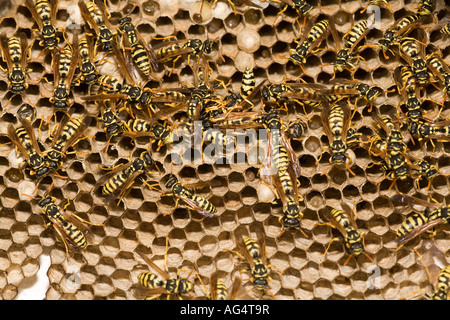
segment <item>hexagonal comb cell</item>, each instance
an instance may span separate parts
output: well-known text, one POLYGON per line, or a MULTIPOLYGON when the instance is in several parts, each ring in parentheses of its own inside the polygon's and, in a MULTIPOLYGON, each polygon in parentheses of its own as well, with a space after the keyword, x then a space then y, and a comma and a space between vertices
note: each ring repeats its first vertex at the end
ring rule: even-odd
MULTIPOLYGON (((92 23, 72 1, 59 0, 55 24, 58 49, 52 51, 28 7, 28 2, 0 1, 3 56, 0 74, 0 297, 13 300, 25 279, 36 276, 39 256, 50 249, 52 264, 48 273, 51 284, 46 299, 137 299, 133 289, 139 285, 136 271, 145 269, 137 253, 141 248, 156 264, 193 281, 192 297, 205 298, 206 293, 198 278, 208 285, 216 272, 230 289, 234 278, 243 277, 240 292, 251 298, 276 299, 398 299, 420 289, 431 293, 427 272, 415 250, 426 258, 432 254, 448 256, 447 224, 438 225, 431 250, 423 233, 397 250, 397 232, 413 214, 432 212, 434 201, 449 206, 449 131, 446 123, 428 124, 448 117, 448 86, 442 79, 447 67, 441 69, 432 63, 449 63, 450 47, 448 43, 448 1, 435 0, 430 13, 425 13, 427 0, 380 2, 381 8, 365 6, 376 1, 286 1, 170 0, 123 4, 119 0, 87 1, 87 8, 106 5, 112 31, 119 43, 110 53, 92 23), (63 63, 76 34, 73 28, 77 23, 86 25, 78 36, 79 47, 95 45, 93 61, 100 77, 91 84, 83 82, 82 72, 88 56, 81 52, 69 93, 70 110, 55 108, 55 80, 65 78, 53 73, 56 59, 63 63), (255 289, 250 274, 239 269, 244 263, 233 250, 241 250, 236 236, 244 226, 246 236, 264 240, 271 281, 266 291, 255 289), (419 23, 413 22, 395 35, 406 37, 402 45, 422 47, 429 60, 424 73, 401 78, 400 71, 412 61, 397 43, 384 51, 378 42, 395 23, 407 23, 419 9, 422 13, 419 23), (284 146, 269 154, 260 132, 229 149, 218 148, 188 125, 190 120, 200 120, 200 129, 210 127, 238 142, 245 131, 271 128, 271 145, 281 140, 284 146), (15 93, 8 69, 16 60, 7 61, 7 39, 22 34, 28 39, 24 73, 27 89, 15 93), (86 236, 86 248, 76 251, 73 244, 46 214, 40 198, 48 194, 56 199, 62 215, 86 236), (337 138, 347 136, 344 165, 333 163, 336 157, 325 121, 334 120, 333 133, 339 128, 339 113, 323 112, 349 100, 344 116, 350 125, 337 138), (393 138, 379 119, 388 116, 398 128, 407 151, 379 151, 376 136, 386 140, 393 138), (288 129, 280 135, 261 114, 267 115, 273 106, 277 107, 283 131, 299 120, 308 128, 300 137, 290 136, 288 129), (52 148, 61 162, 56 170, 40 178, 28 152, 48 160, 52 148), (72 120, 86 116, 93 118, 78 131, 73 127, 61 132, 56 124, 67 113, 72 120), (410 95, 419 95, 422 114, 419 121, 422 136, 409 132, 414 122, 410 95), (347 237, 352 227, 360 232, 366 255, 350 251, 347 237), (268 174, 270 164, 277 166, 286 149, 290 165, 298 160, 300 171, 289 170, 268 174), (21 126, 37 141, 21 147, 12 132, 21 126), (128 17, 146 47, 135 49, 124 18, 128 17), (359 33, 351 29, 361 21, 374 23, 363 33, 365 39, 349 45, 359 33), (430 178, 413 163, 425 158, 438 172, 430 178), (343 70, 337 70, 335 62, 345 47, 353 56, 343 70), (347 204, 350 223, 328 217, 331 209, 344 210, 347 204), (131 83, 140 87, 150 98, 131 99, 131 83), (401 157, 407 157, 408 177, 396 176, 401 157), (245 95, 251 81, 244 77, 252 69, 258 91, 245 95), (158 137, 155 125, 167 124, 168 141, 158 137), (143 63, 132 58, 148 56, 149 75, 140 71, 143 63), (174 176, 185 189, 182 195, 167 182, 174 176), (138 167, 140 156, 148 150, 153 162, 138 167), (315 24, 326 19, 330 27, 309 34, 315 24), (356 84, 380 89, 373 99, 356 84), (147 132, 138 132, 136 121, 144 121, 147 132), (431 204, 416 204, 407 196, 415 196, 431 204), (236 106, 224 112, 223 106, 238 98, 236 106), (432 83, 417 84, 429 72, 432 83), (221 121, 230 119, 245 125, 224 125, 221 121), (379 277, 372 287, 368 286, 374 271, 379 277), (304 63, 293 60, 292 56, 304 54, 304 63), (255 232, 254 223, 261 223, 263 231, 255 232), (315 91, 314 99, 308 100, 307 90, 315 91), (215 207, 212 215, 201 209, 215 207), (399 203, 398 193, 407 194, 399 203), (425 130, 435 130, 430 137, 425 130)), ((386 147, 399 147, 397 141, 386 147)))

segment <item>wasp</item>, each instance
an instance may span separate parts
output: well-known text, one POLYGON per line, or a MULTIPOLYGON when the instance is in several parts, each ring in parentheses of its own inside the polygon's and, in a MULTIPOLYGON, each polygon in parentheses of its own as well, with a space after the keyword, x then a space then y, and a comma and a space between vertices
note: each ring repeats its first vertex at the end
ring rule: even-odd
POLYGON ((97 81, 99 75, 99 71, 96 67, 94 63, 94 50, 92 41, 85 35, 79 40, 80 70, 80 74, 78 77, 78 83, 83 82, 89 85, 97 81))
POLYGON ((378 40, 378 45, 380 46, 386 59, 389 59, 386 55, 386 51, 391 51, 390 47, 396 44, 400 41, 402 37, 406 35, 417 26, 420 26, 420 23, 423 18, 423 16, 419 14, 412 14, 402 18, 398 20, 384 32, 383 39, 378 40))
MULTIPOLYGON (((353 70, 357 68, 353 63, 354 60, 358 59, 364 59, 356 53, 358 45, 370 30, 367 25, 367 21, 363 20, 357 24, 352 27, 343 37, 344 47, 338 51, 336 59, 334 63, 334 69, 341 72, 349 67, 353 70)), ((337 44, 339 50, 339 41, 337 44)))
MULTIPOLYGON (((425 46, 421 43, 415 39, 411 38, 404 38, 399 41, 400 55, 408 62, 415 77, 417 84, 421 86, 428 84, 430 80, 430 73, 427 67, 427 63, 424 59, 425 57, 425 46)), ((424 35, 421 32, 420 35, 424 35)))
POLYGON ((102 101, 101 115, 100 119, 101 119, 104 125, 104 130, 109 137, 116 136, 123 132, 123 121, 119 119, 119 117, 116 111, 116 104, 112 101, 102 101))
POLYGON ((386 116, 381 117, 377 114, 373 112, 372 116, 376 121, 379 126, 385 131, 386 135, 386 159, 387 167, 392 171, 391 175, 394 179, 392 186, 397 179, 403 180, 407 179, 409 174, 408 161, 405 156, 406 150, 406 146, 403 141, 403 137, 401 132, 390 118, 386 116))
POLYGON ((35 176, 39 179, 47 176, 50 172, 49 168, 45 166, 45 157, 41 152, 35 137, 34 131, 30 122, 24 118, 20 118, 21 125, 15 129, 11 123, 8 127, 8 136, 15 145, 17 149, 25 159, 30 169, 30 175, 35 176))
POLYGON ((137 118, 133 119, 129 119, 128 121, 124 121, 122 125, 122 131, 134 135, 150 135, 154 139, 158 141, 158 151, 161 146, 173 143, 177 140, 177 136, 171 125, 166 121, 151 121, 144 119, 140 119, 137 118))
MULTIPOLYGON (((349 208, 346 204, 342 203, 341 206, 343 210, 333 208, 333 209, 325 211, 325 218, 329 222, 325 224, 337 229, 341 232, 344 237, 345 246, 348 251, 350 255, 345 262, 344 267, 348 263, 351 257, 353 256, 357 257, 363 254, 372 262, 375 263, 373 259, 366 253, 364 245, 364 233, 360 232, 357 228, 353 213, 351 208, 349 208)), ((338 237, 332 239, 328 245, 325 254, 328 250, 332 242, 341 239, 338 237)))
POLYGON ((158 60, 156 54, 151 47, 142 37, 138 31, 132 23, 130 17, 124 17, 119 20, 120 27, 119 27, 118 31, 125 35, 123 38, 123 43, 126 48, 131 48, 131 57, 135 64, 138 68, 144 75, 149 76, 151 69, 156 70, 158 69, 158 60))
POLYGON ((419 184, 419 180, 422 178, 428 180, 428 185, 427 189, 429 189, 431 185, 431 181, 435 178, 440 175, 440 173, 435 165, 430 164, 428 161, 422 159, 418 159, 413 162, 412 167, 413 173, 417 175, 416 184, 417 182, 417 186, 420 190, 419 184))
POLYGON ((241 286, 241 277, 235 277, 230 292, 223 281, 218 277, 218 272, 214 272, 210 278, 210 284, 211 300, 234 300, 238 293, 241 286))
POLYGON ((89 25, 95 32, 97 36, 98 42, 102 45, 102 49, 107 52, 112 52, 111 44, 114 40, 114 35, 112 31, 109 22, 107 10, 105 6, 102 1, 80 1, 78 3, 81 13, 83 17, 89 25))
POLYGON ((113 76, 107 75, 100 75, 95 83, 99 86, 98 87, 96 91, 98 95, 102 93, 107 94, 111 94, 118 93, 122 90, 122 85, 121 81, 117 78, 113 76))
POLYGON ((296 40, 297 45, 295 49, 291 49, 291 54, 289 60, 296 65, 301 66, 306 63, 306 58, 309 53, 325 39, 327 35, 331 32, 336 44, 339 40, 336 31, 334 28, 334 24, 327 19, 323 19, 311 26, 307 26, 301 38, 296 40))
POLYGON ((282 172, 278 174, 274 174, 270 175, 271 181, 266 178, 267 174, 263 171, 266 169, 263 164, 260 174, 263 179, 275 186, 278 194, 282 202, 283 210, 283 215, 278 219, 282 227, 282 232, 277 236, 280 237, 286 230, 293 229, 299 229, 305 237, 309 237, 300 229, 300 222, 304 215, 300 210, 299 199, 301 197, 298 192, 298 183, 296 178, 292 171, 286 172, 282 172))
POLYGON ((444 87, 443 92, 450 96, 450 68, 447 64, 442 57, 442 52, 436 51, 428 55, 426 60, 429 67, 435 76, 439 78, 442 82, 444 87))
POLYGON ((153 173, 152 168, 157 166, 148 151, 143 151, 140 156, 124 165, 119 165, 106 170, 112 170, 111 173, 106 176, 97 183, 97 186, 102 184, 102 195, 107 196, 107 199, 119 193, 119 203, 125 195, 125 194, 131 187, 134 183, 136 177, 143 173, 153 173))
POLYGON ((213 45, 213 41, 207 40, 203 41, 199 39, 189 39, 191 40, 170 41, 166 44, 164 41, 161 48, 156 49, 155 53, 158 61, 162 63, 169 61, 174 59, 173 64, 182 56, 185 54, 188 54, 189 60, 191 55, 199 57, 198 56, 203 53, 208 54, 212 52, 213 45))
MULTIPOLYGON (((250 282, 252 283, 254 288, 260 291, 268 290, 271 279, 269 275, 270 270, 273 266, 268 264, 266 253, 266 248, 265 235, 263 227, 260 223, 256 223, 257 231, 257 240, 243 235, 243 229, 236 229, 234 233, 237 251, 228 250, 234 253, 241 259, 247 262, 250 267, 248 270, 250 272, 251 276, 250 282)), ((273 294, 269 291, 267 292, 273 296, 273 294)))
POLYGON ((448 141, 450 138, 450 121, 439 121, 431 123, 423 121, 419 122, 418 134, 420 137, 432 139, 436 139, 440 141, 448 141))
POLYGON ((300 174, 300 165, 291 146, 289 139, 287 138, 285 129, 277 117, 272 117, 268 115, 268 119, 264 119, 264 125, 268 131, 268 139, 266 156, 260 170, 260 176, 263 181, 275 187, 283 205, 283 216, 278 219, 282 227, 282 231, 280 235, 286 230, 293 229, 298 229, 307 237, 300 228, 300 221, 303 217, 303 213, 300 211, 299 200, 301 196, 298 191, 298 182, 297 178, 300 174))
POLYGON ((280 101, 285 103, 288 99, 292 99, 303 106, 307 105, 313 108, 323 108, 323 102, 327 100, 325 97, 328 93, 323 85, 310 83, 286 83, 284 84, 272 84, 268 86, 264 86, 261 90, 262 96, 264 102, 271 102, 280 101))
POLYGON ((419 6, 417 10, 418 14, 423 15, 432 15, 432 9, 434 5, 436 0, 421 0, 419 4, 419 6))
MULTIPOLYGON (((179 295, 189 294, 194 288, 194 284, 186 278, 182 278, 178 275, 180 270, 178 270, 176 278, 171 277, 168 273, 160 268, 144 254, 142 252, 138 251, 139 254, 150 267, 155 270, 158 274, 151 272, 143 272, 138 275, 138 281, 141 286, 145 288, 150 289, 151 293, 157 294, 153 297, 145 298, 150 300, 158 297, 162 294, 174 295, 178 296, 179 295)), ((139 290, 143 291, 142 289, 139 290)))
POLYGON ((207 217, 213 217, 213 215, 217 213, 217 209, 213 204, 203 197, 196 195, 193 190, 189 188, 184 186, 180 183, 175 175, 170 174, 167 181, 165 183, 165 187, 172 192, 164 195, 172 195, 176 197, 176 203, 175 207, 177 207, 178 202, 181 198, 187 205, 190 209, 194 210, 207 217))
POLYGON ((370 86, 364 83, 359 83, 354 86, 354 89, 358 91, 359 93, 358 99, 364 99, 368 104, 372 104, 384 91, 383 89, 377 86, 370 86))
POLYGON ((289 123, 287 131, 288 137, 291 139, 295 139, 299 140, 303 137, 306 132, 308 128, 307 123, 300 119, 298 119, 289 123))
POLYGON ((444 35, 450 36, 450 23, 447 23, 443 28, 442 26, 441 33, 444 35))
POLYGON ((127 81, 128 82, 122 85, 118 79, 114 77, 105 75, 98 78, 99 87, 96 94, 83 97, 84 100, 91 100, 95 101, 104 100, 125 100, 128 106, 135 106, 139 103, 143 90, 137 85, 128 68, 128 66, 123 55, 115 42, 111 42, 111 47, 114 54, 118 61, 119 70, 127 81))
POLYGON ((154 94, 150 88, 141 88, 136 82, 132 74, 131 66, 126 62, 124 57, 116 42, 112 42, 111 47, 114 54, 117 59, 119 68, 127 83, 122 85, 118 79, 114 77, 106 75, 103 75, 98 78, 98 85, 97 94, 87 96, 82 99, 92 101, 111 100, 126 100, 125 106, 130 108, 135 107, 140 110, 146 107, 151 107, 155 103, 180 103, 186 101, 187 97, 181 92, 166 90, 154 94))
POLYGON ((243 100, 249 101, 249 97, 256 88, 256 81, 254 73, 252 68, 246 68, 242 76, 241 85, 239 93, 235 93, 231 92, 224 98, 224 101, 228 101, 226 105, 225 104, 225 109, 229 110, 230 109, 236 109, 232 107, 234 107, 241 104, 243 100))
POLYGON ((87 237, 90 232, 89 228, 83 223, 90 223, 73 214, 68 214, 65 210, 69 204, 68 203, 62 208, 55 203, 55 198, 48 196, 44 196, 39 198, 38 204, 42 209, 42 214, 46 216, 50 221, 46 226, 53 226, 53 227, 61 238, 65 246, 67 256, 70 248, 75 252, 79 252, 87 247, 87 237))
POLYGON ((362 133, 358 132, 353 126, 348 129, 348 130, 346 139, 347 147, 351 149, 355 148, 361 145, 361 141, 362 133))
POLYGON ((282 13, 286 11, 289 6, 296 10, 299 16, 300 17, 304 17, 306 20, 306 16, 310 13, 313 8, 314 7, 305 0, 281 0, 282 3, 285 4, 283 8, 277 15, 275 20, 274 21, 273 25, 275 25, 275 23, 278 18, 282 13))
POLYGON ((27 39, 25 33, 21 32, 17 38, 17 36, 13 36, 8 39, 5 34, 1 34, 0 38, 1 46, 2 57, 4 61, 6 61, 8 70, 4 70, 8 72, 9 87, 12 92, 17 93, 27 89, 28 85, 25 78, 27 73, 26 65, 27 57, 27 39))
POLYGON ((283 84, 271 84, 268 86, 263 86, 261 90, 262 97, 265 102, 273 101, 277 101, 283 99, 282 94, 283 93, 293 92, 294 91, 289 85, 283 84))
POLYGON ((58 5, 58 0, 37 0, 35 5, 32 0, 25 0, 25 4, 31 13, 41 32, 43 39, 39 44, 52 51, 56 48, 58 43, 59 43, 59 39, 56 35, 57 30, 54 26, 58 5))
POLYGON ((233 142, 234 144, 234 138, 229 135, 224 134, 221 130, 217 129, 214 128, 214 124, 208 119, 202 119, 202 123, 203 139, 205 141, 209 141, 214 144, 217 145, 226 146, 230 146, 233 142))
MULTIPOLYGON (((365 83, 360 82, 352 80, 344 79, 339 79, 337 80, 333 80, 332 83, 338 83, 331 87, 326 94, 327 98, 326 100, 331 103, 341 99, 344 96, 355 96, 355 106, 357 106, 359 100, 364 100, 367 104, 372 105, 376 100, 384 91, 383 89, 377 86, 372 86, 365 83)), ((371 110, 369 108, 369 113, 371 110)))
POLYGON ((427 214, 423 213, 416 213, 406 219, 397 232, 397 240, 402 246, 395 250, 397 251, 407 242, 413 239, 426 231, 439 225, 450 221, 450 206, 440 206, 436 203, 432 203, 422 200, 421 199, 403 194, 398 194, 390 198, 394 201, 402 203, 417 204, 429 208, 435 209, 427 214))
POLYGON ((56 109, 67 109, 73 103, 69 98, 70 90, 72 82, 78 63, 79 56, 78 43, 78 34, 76 31, 73 36, 73 42, 72 46, 67 43, 62 51, 58 50, 54 53, 53 58, 54 90, 54 94, 49 100, 56 109))
POLYGON ((29 122, 30 123, 32 123, 36 117, 36 109, 32 106, 29 104, 24 103, 18 110, 17 113, 19 119, 23 119, 29 122))
POLYGON ((73 118, 69 116, 66 116, 61 123, 50 146, 44 153, 46 165, 53 171, 55 171, 62 167, 62 158, 66 156, 68 148, 69 148, 75 144, 80 140, 80 136, 88 127, 91 122, 92 118, 90 116, 73 118))
POLYGON ((438 276, 438 281, 436 287, 437 287, 431 297, 431 299, 436 300, 447 300, 448 295, 450 288, 450 265, 446 265, 440 272, 438 276))
POLYGON ((288 171, 291 167, 296 177, 300 176, 300 165, 294 151, 293 150, 289 140, 286 135, 286 129, 281 120, 278 111, 272 108, 269 112, 263 115, 261 120, 268 133, 268 142, 270 146, 267 151, 270 152, 269 162, 273 163, 278 173, 288 171))
POLYGON ((407 111, 406 115, 408 120, 408 129, 412 136, 417 136, 419 133, 419 129, 422 117, 423 117, 423 111, 421 107, 422 103, 420 99, 420 87, 416 83, 414 75, 410 67, 406 66, 395 70, 394 76, 395 82, 396 80, 398 90, 406 100, 405 105, 407 111))
MULTIPOLYGON (((326 104, 322 110, 321 115, 322 122, 324 126, 324 130, 329 140, 329 148, 331 153, 330 164, 338 166, 344 166, 353 174, 349 166, 352 162, 351 156, 347 152, 348 147, 346 141, 349 125, 350 127, 351 114, 350 108, 347 102, 341 101, 332 105, 326 104)), ((331 166, 324 172, 323 174, 328 170, 331 166)))

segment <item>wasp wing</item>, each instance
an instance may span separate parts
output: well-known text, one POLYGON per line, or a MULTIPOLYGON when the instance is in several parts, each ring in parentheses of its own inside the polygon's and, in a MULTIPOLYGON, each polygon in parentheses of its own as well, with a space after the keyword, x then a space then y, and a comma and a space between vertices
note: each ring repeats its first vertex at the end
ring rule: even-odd
POLYGON ((9 73, 12 73, 13 67, 14 65, 11 57, 9 48, 8 43, 8 39, 4 33, 3 32, 0 36, 0 41, 2 53, 2 55, 7 64, 8 69, 9 73))
POLYGON ((160 268, 150 259, 143 253, 141 251, 137 250, 137 252, 144 260, 150 267, 156 271, 167 280, 171 279, 170 275, 168 273, 164 271, 160 268))
POLYGON ((27 8, 28 8, 32 15, 40 30, 42 30, 43 26, 43 23, 36 9, 35 4, 32 0, 25 0, 25 4, 27 8))

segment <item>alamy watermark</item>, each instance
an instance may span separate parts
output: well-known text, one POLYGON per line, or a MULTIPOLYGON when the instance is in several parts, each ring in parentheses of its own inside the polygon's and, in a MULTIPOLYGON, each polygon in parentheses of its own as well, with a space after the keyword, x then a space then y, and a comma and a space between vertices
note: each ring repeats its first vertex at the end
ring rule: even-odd
POLYGON ((367 288, 373 290, 377 290, 381 288, 381 278, 380 280, 381 274, 381 268, 374 264, 368 267, 367 272, 372 275, 370 275, 367 280, 367 288))

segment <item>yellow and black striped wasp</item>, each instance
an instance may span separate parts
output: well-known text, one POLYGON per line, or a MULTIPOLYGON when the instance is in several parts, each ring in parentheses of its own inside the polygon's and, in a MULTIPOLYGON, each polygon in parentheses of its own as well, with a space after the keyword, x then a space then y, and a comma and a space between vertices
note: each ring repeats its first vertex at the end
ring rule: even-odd
POLYGON ((300 228, 300 221, 304 214, 300 212, 299 199, 303 199, 298 190, 298 181, 297 179, 300 175, 300 165, 296 155, 287 136, 287 130, 280 120, 279 114, 273 110, 265 115, 262 120, 265 128, 268 132, 266 156, 259 172, 262 180, 266 183, 275 187, 282 202, 283 210, 283 216, 278 220, 282 226, 282 234, 285 230, 292 229, 299 229, 307 238, 307 236, 300 228))
POLYGON ((346 140, 351 120, 351 111, 348 102, 342 100, 330 105, 327 102, 324 106, 321 113, 321 117, 324 129, 329 141, 329 149, 331 154, 330 161, 330 166, 321 174, 325 174, 333 165, 340 167, 344 166, 354 175, 350 168, 350 166, 354 160, 347 151, 348 148, 346 140))
POLYGON ((148 151, 143 151, 140 156, 131 161, 126 164, 120 164, 112 168, 100 167, 104 170, 111 170, 111 172, 99 180, 95 188, 101 186, 102 195, 107 197, 105 200, 110 200, 112 197, 119 196, 119 204, 134 183, 136 178, 143 173, 151 173, 156 172, 152 169, 157 166, 148 151))
POLYGON ((420 187, 419 183, 420 179, 424 179, 428 181, 428 185, 427 189, 429 189, 431 185, 432 180, 437 177, 441 175, 441 174, 435 165, 430 164, 429 162, 423 159, 417 159, 411 164, 412 173, 416 175, 417 176, 416 181, 416 185, 420 191, 420 187))
POLYGON ((285 229, 300 228, 300 221, 303 215, 300 211, 299 204, 298 182, 297 178, 300 176, 300 165, 297 157, 291 145, 290 140, 287 136, 287 128, 281 121, 279 113, 276 109, 272 108, 267 112, 241 112, 229 113, 225 119, 214 124, 219 128, 237 128, 241 129, 262 128, 266 128, 267 136, 266 156, 260 170, 260 176, 263 182, 274 187, 282 200, 283 208, 283 215, 279 220, 282 225, 283 233, 285 229))
POLYGON ((155 52, 158 62, 163 63, 173 60, 173 66, 175 66, 176 61, 184 55, 188 55, 188 63, 191 56, 197 56, 198 59, 202 53, 209 54, 212 52, 214 42, 210 40, 190 39, 186 40, 165 41, 155 47, 155 52))
POLYGON ((397 85, 398 92, 400 93, 402 97, 405 102, 404 104, 407 110, 406 114, 408 122, 408 129, 410 133, 413 137, 417 137, 419 133, 419 128, 423 117, 422 102, 420 98, 420 87, 416 83, 414 75, 410 67, 408 66, 404 66, 396 69, 394 73, 394 79, 397 85))
POLYGON ((343 37, 344 48, 340 49, 340 43, 336 43, 338 51, 336 59, 334 63, 333 63, 335 71, 341 72, 346 69, 355 70, 356 68, 353 62, 359 59, 365 60, 357 54, 358 49, 358 45, 365 37, 370 30, 366 20, 363 20, 352 27, 343 37))
POLYGON ((108 137, 108 142, 105 150, 108 150, 110 141, 112 137, 117 136, 123 132, 124 121, 120 119, 116 109, 116 102, 112 100, 101 100, 99 101, 101 108, 101 114, 99 118, 102 122, 104 127, 104 130, 108 137))
POLYGON ((210 280, 210 290, 211 300, 235 300, 239 291, 241 287, 241 283, 242 281, 240 277, 235 277, 232 285, 231 290, 228 289, 223 281, 224 280, 219 279, 219 275, 217 271, 211 275, 210 280))
POLYGON ((27 50, 28 46, 27 42, 27 38, 24 32, 20 32, 19 36, 13 36, 8 39, 4 33, 0 34, 0 39, 2 58, 7 64, 7 70, 3 70, 8 73, 9 89, 14 93, 18 93, 27 89, 28 85, 26 81, 27 70, 26 66, 27 60, 27 50))
POLYGON ((72 83, 78 64, 79 57, 78 42, 78 30, 76 30, 73 35, 73 42, 71 46, 68 42, 65 46, 63 50, 56 50, 53 55, 52 65, 53 63, 54 87, 54 94, 49 100, 56 109, 60 109, 67 110, 72 105, 72 101, 69 99, 72 83))
POLYGON ((132 106, 136 107, 140 102, 143 91, 140 86, 136 82, 132 74, 133 71, 125 59, 122 52, 116 42, 112 41, 110 45, 118 64, 119 69, 123 77, 127 81, 122 86, 117 78, 109 76, 100 76, 98 83, 99 87, 96 94, 90 95, 83 97, 84 100, 91 101, 117 100, 121 100, 125 101, 125 107, 127 107, 132 114, 132 106), (108 79, 111 83, 103 83, 108 79))
POLYGON ((411 196, 404 194, 398 194, 390 198, 393 201, 401 203, 421 205, 427 208, 427 211, 423 213, 421 212, 413 214, 404 221, 397 232, 397 242, 402 245, 395 250, 398 251, 407 242, 413 239, 432 228, 444 223, 449 223, 450 219, 450 206, 441 206, 437 203, 433 203, 411 196), (428 208, 432 208, 432 211, 428 212, 428 208))
MULTIPOLYGON (((138 253, 151 268, 157 272, 157 274, 152 272, 141 272, 138 276, 138 282, 141 286, 135 289, 138 296, 143 296, 148 300, 152 300, 157 298, 164 294, 168 294, 168 298, 175 297, 182 299, 182 295, 190 294, 194 288, 194 283, 188 280, 188 279, 192 271, 187 278, 181 278, 179 274, 180 269, 177 270, 177 278, 172 278, 168 272, 163 270, 159 267, 141 251, 137 250, 138 253), (150 298, 148 294, 154 294, 150 298)), ((167 255, 168 238, 166 238, 166 253, 167 255)), ((164 268, 167 270, 167 264, 164 268)), ((166 265, 166 259, 165 260, 164 260, 166 265)))
POLYGON ((122 35, 122 43, 125 48, 130 48, 127 52, 131 54, 131 58, 134 63, 143 74, 148 77, 152 70, 158 70, 158 59, 156 54, 150 45, 144 39, 131 21, 131 17, 124 17, 119 20, 120 28, 119 26, 118 30, 122 35))
POLYGON ((162 89, 155 93, 149 88, 141 88, 139 84, 135 80, 132 66, 126 61, 121 49, 115 42, 111 42, 111 48, 118 62, 119 69, 126 82, 122 85, 118 79, 112 76, 104 75, 100 76, 97 82, 98 86, 97 93, 83 97, 83 99, 88 101, 119 100, 125 100, 124 107, 128 109, 130 114, 133 114, 133 108, 140 110, 147 108, 154 112, 153 104, 180 104, 185 102, 187 98, 183 93, 175 90, 162 89))
POLYGON ((52 172, 55 172, 63 166, 63 158, 66 157, 68 149, 73 146, 81 140, 80 136, 82 135, 89 126, 92 120, 91 116, 79 117, 72 117, 68 114, 66 114, 59 125, 51 144, 44 153, 46 166, 49 167, 52 172))
POLYGON ((249 268, 243 269, 248 271, 251 275, 250 282, 252 283, 253 287, 241 296, 243 296, 252 290, 255 289, 259 291, 266 291, 276 300, 275 296, 269 290, 269 283, 271 280, 270 273, 273 266, 268 264, 265 235, 264 229, 261 223, 259 222, 253 224, 256 228, 257 240, 255 240, 249 236, 245 236, 243 228, 234 230, 234 234, 236 247, 237 251, 225 249, 237 255, 242 260, 248 264, 249 268))
MULTIPOLYGON (((389 177, 393 178, 393 181, 390 187, 391 188, 397 180, 405 181, 408 177, 410 172, 409 167, 409 162, 406 156, 406 146, 403 140, 403 136, 400 130, 390 117, 386 116, 379 116, 376 112, 372 112, 372 117, 380 128, 382 128, 386 135, 385 140, 385 151, 378 150, 378 154, 384 155, 387 169, 391 170, 391 173, 384 178, 389 177)), ((374 147, 373 143, 371 147, 374 147)))
POLYGON ((444 35, 450 36, 450 23, 448 23, 442 27, 440 32, 444 35))
POLYGON ((436 0, 420 0, 419 5, 417 9, 417 13, 424 16, 433 14, 433 7, 435 4, 436 0))
POLYGON ((47 176, 50 172, 50 168, 47 167, 45 163, 45 158, 36 140, 33 127, 29 121, 23 118, 20 118, 21 125, 15 129, 11 123, 8 127, 8 136, 22 156, 25 158, 30 170, 30 175, 35 177, 39 179, 47 176))
POLYGON ((52 51, 56 48, 58 44, 60 39, 56 36, 57 30, 55 27, 55 21, 58 8, 58 0, 36 0, 36 4, 31 0, 25 0, 25 4, 31 13, 41 32, 43 40, 39 44, 52 51))
POLYGON ((398 20, 391 26, 387 29, 383 35, 383 39, 378 40, 378 45, 381 49, 386 59, 388 59, 386 52, 390 51, 392 52, 390 48, 394 45, 397 45, 401 38, 405 36, 416 27, 420 26, 423 19, 423 16, 419 14, 412 14, 402 18, 398 20))
POLYGON ((423 29, 419 29, 419 39, 417 40, 413 38, 404 37, 398 41, 400 56, 405 59, 411 67, 413 73, 417 84, 421 86, 427 85, 430 81, 432 73, 428 69, 426 60, 425 47, 425 32, 423 29))
POLYGON ((115 77, 110 75, 100 75, 90 88, 90 93, 92 87, 96 87, 91 91, 94 91, 96 95, 101 94, 110 94, 119 93, 122 89, 122 81, 115 77))
POLYGON ((85 1, 80 0, 78 3, 82 16, 92 29, 94 30, 98 40, 98 43, 101 44, 102 48, 105 52, 111 52, 111 42, 114 41, 114 36, 109 20, 107 9, 102 1, 97 1, 93 0, 85 1))
POLYGON ((275 25, 276 21, 281 14, 286 11, 288 7, 290 7, 296 10, 299 16, 300 17, 304 17, 304 18, 306 22, 306 18, 312 10, 313 6, 305 0, 278 0, 284 5, 283 9, 279 11, 272 25, 275 25))
MULTIPOLYGON (((331 88, 339 89, 340 86, 344 89, 343 93, 340 95, 356 96, 354 104, 356 106, 358 105, 358 101, 364 101, 366 105, 372 106, 376 99, 385 91, 381 87, 372 85, 365 83, 353 80, 343 79, 336 79, 331 82, 339 84, 331 88), (355 90, 357 91, 357 95, 356 95, 355 90)), ((369 112, 371 112, 372 108, 369 108, 369 112)), ((338 94, 341 92, 336 90, 338 94)))
MULTIPOLYGON (((437 78, 441 80, 443 87, 443 92, 449 96, 450 96, 450 68, 448 64, 443 58, 442 53, 437 50, 429 54, 426 59, 428 66, 432 72, 437 78)), ((444 100, 445 102, 445 97, 444 100)))
POLYGON ((281 102, 285 103, 290 100, 293 100, 303 106, 307 105, 314 108, 323 108, 323 102, 326 100, 323 94, 325 90, 323 85, 310 83, 290 83, 272 84, 262 87, 261 93, 264 102, 281 102))
POLYGON ((291 50, 291 54, 289 60, 294 64, 300 66, 303 70, 303 66, 306 62, 306 58, 310 53, 314 53, 314 49, 331 33, 333 37, 335 44, 339 42, 333 19, 322 19, 317 22, 311 20, 309 24, 304 28, 303 33, 300 39, 294 40, 297 44, 296 48, 291 50))
POLYGON ((203 216, 211 218, 217 213, 217 208, 209 201, 203 197, 195 194, 193 189, 185 186, 179 182, 177 177, 173 174, 170 174, 167 179, 165 183, 165 188, 171 191, 170 193, 164 193, 163 196, 173 196, 176 198, 176 202, 175 209, 177 206, 180 199, 191 209, 203 215, 203 216))
POLYGON ((87 240, 90 230, 85 224, 89 222, 72 213, 73 214, 68 214, 65 210, 69 204, 69 202, 62 208, 55 203, 56 198, 46 195, 48 196, 39 196, 38 200, 38 204, 42 209, 42 214, 48 218, 49 222, 46 226, 47 227, 51 225, 61 238, 64 244, 67 257, 69 254, 69 248, 75 252, 79 252, 87 247, 87 240))
POLYGON ((228 95, 223 98, 224 102, 227 102, 225 106, 225 110, 235 110, 234 106, 242 107, 241 101, 242 102, 245 100, 251 103, 248 99, 252 94, 252 92, 259 89, 256 86, 256 81, 254 73, 252 68, 247 67, 243 73, 241 83, 240 91, 237 93, 230 92, 227 88, 228 95))
POLYGON ((95 53, 94 45, 92 38, 85 35, 79 40, 80 61, 79 66, 80 73, 73 82, 78 83, 78 84, 82 82, 89 85, 97 81, 99 75, 99 71, 95 65, 94 59, 95 53))
MULTIPOLYGON (((375 262, 365 250, 364 239, 364 234, 358 230, 355 220, 353 211, 346 203, 341 203, 342 210, 333 208, 333 209, 324 211, 325 218, 329 223, 322 223, 340 231, 344 237, 345 246, 350 255, 345 262, 344 267, 349 262, 351 257, 353 256, 357 257, 363 254, 373 263, 375 264, 375 262)), ((324 254, 326 254, 333 242, 342 238, 336 237, 331 240, 328 245, 324 254)))

